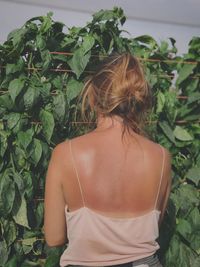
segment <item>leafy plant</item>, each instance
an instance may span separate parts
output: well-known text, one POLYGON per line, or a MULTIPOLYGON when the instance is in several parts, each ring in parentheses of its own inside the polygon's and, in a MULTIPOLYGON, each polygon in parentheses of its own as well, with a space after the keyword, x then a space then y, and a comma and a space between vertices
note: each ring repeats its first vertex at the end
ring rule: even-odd
MULTIPOLYGON (((199 123, 200 111, 199 75, 200 65, 200 40, 197 36, 190 41, 188 53, 182 56, 176 56, 177 51, 174 38, 159 44, 150 36, 141 36, 134 38, 124 38, 122 27, 126 19, 121 8, 115 8, 111 10, 102 10, 93 15, 93 19, 84 28, 76 27, 68 28, 66 33, 63 23, 53 21, 51 12, 45 16, 33 18, 27 21, 22 28, 15 30, 9 34, 7 40, 0 48, 0 149, 0 229, 1 233, 0 246, 0 266, 6 267, 21 266, 42 266, 49 267, 58 266, 60 254, 64 248, 56 249, 51 249, 45 246, 43 228, 43 205, 44 181, 51 151, 57 144, 65 139, 82 134, 87 131, 87 126, 80 124, 74 124, 76 109, 80 107, 77 102, 78 96, 82 88, 85 77, 93 71, 93 67, 106 56, 114 51, 122 52, 129 51, 140 59, 144 66, 147 78, 152 88, 155 104, 146 124, 146 129, 152 139, 169 149, 172 155, 173 181, 171 196, 160 237, 161 248, 160 255, 166 267, 189 266, 199 266, 200 260, 200 226, 199 200, 200 162, 200 127, 199 123)), ((80 120, 79 113, 77 119, 80 120)))

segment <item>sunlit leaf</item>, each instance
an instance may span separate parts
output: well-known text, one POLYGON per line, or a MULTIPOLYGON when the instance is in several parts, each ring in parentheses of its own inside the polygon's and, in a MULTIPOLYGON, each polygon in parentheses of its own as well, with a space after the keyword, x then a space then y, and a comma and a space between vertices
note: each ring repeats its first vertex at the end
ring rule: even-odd
POLYGON ((22 195, 22 200, 21 205, 16 215, 14 216, 13 217, 16 223, 22 226, 26 227, 30 229, 28 222, 27 213, 27 204, 25 199, 22 195))
POLYGON ((187 130, 186 131, 183 127, 179 126, 176 126, 173 132, 175 137, 178 139, 182 141, 189 141, 193 140, 193 137, 189 134, 187 130))

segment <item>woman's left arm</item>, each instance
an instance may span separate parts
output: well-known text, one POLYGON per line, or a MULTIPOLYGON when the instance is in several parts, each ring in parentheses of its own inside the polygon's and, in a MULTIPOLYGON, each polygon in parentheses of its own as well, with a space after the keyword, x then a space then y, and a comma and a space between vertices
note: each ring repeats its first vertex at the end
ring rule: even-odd
POLYGON ((63 147, 61 143, 60 145, 56 146, 53 151, 50 160, 46 177, 45 192, 45 199, 44 204, 45 208, 44 219, 44 226, 45 238, 47 245, 51 247, 64 245, 67 241, 67 231, 65 215, 65 205, 66 205, 62 188, 62 181, 66 174, 64 161, 63 154, 63 147))

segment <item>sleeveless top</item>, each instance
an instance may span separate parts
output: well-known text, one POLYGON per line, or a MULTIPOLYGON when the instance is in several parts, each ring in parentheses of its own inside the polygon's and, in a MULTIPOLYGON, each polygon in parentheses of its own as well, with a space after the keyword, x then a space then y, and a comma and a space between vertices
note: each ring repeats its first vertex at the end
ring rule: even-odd
POLYGON ((72 150, 71 141, 69 141, 70 151, 74 168, 79 186, 83 204, 82 208, 72 211, 68 211, 67 205, 65 209, 67 229, 69 243, 67 248, 63 253, 60 259, 60 266, 63 267, 69 265, 101 266, 105 266, 121 264, 144 258, 154 254, 159 249, 159 245, 156 241, 159 235, 159 228, 158 224, 160 212, 156 207, 162 179, 164 166, 164 151, 162 147, 162 153, 163 157, 160 180, 154 208, 150 211, 141 216, 123 218, 109 217, 85 206, 85 201, 78 173, 76 168, 72 150))

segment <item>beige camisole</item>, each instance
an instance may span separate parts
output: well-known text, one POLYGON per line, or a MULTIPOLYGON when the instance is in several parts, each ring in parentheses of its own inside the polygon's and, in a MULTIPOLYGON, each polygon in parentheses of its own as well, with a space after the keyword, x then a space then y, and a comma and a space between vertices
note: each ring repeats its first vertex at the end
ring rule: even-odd
POLYGON ((163 174, 164 164, 164 151, 162 147, 163 158, 160 181, 154 209, 141 216, 126 218, 122 218, 110 217, 102 214, 89 208, 85 205, 85 201, 80 181, 74 160, 70 140, 70 149, 75 170, 79 185, 83 203, 83 207, 71 212, 68 211, 67 206, 65 210, 68 236, 69 243, 67 248, 62 255, 60 261, 60 266, 63 267, 69 265, 101 266, 106 266, 120 264, 130 262, 147 257, 155 253, 160 248, 156 240, 159 234, 159 229, 158 224, 160 212, 156 207, 158 197, 163 174))

